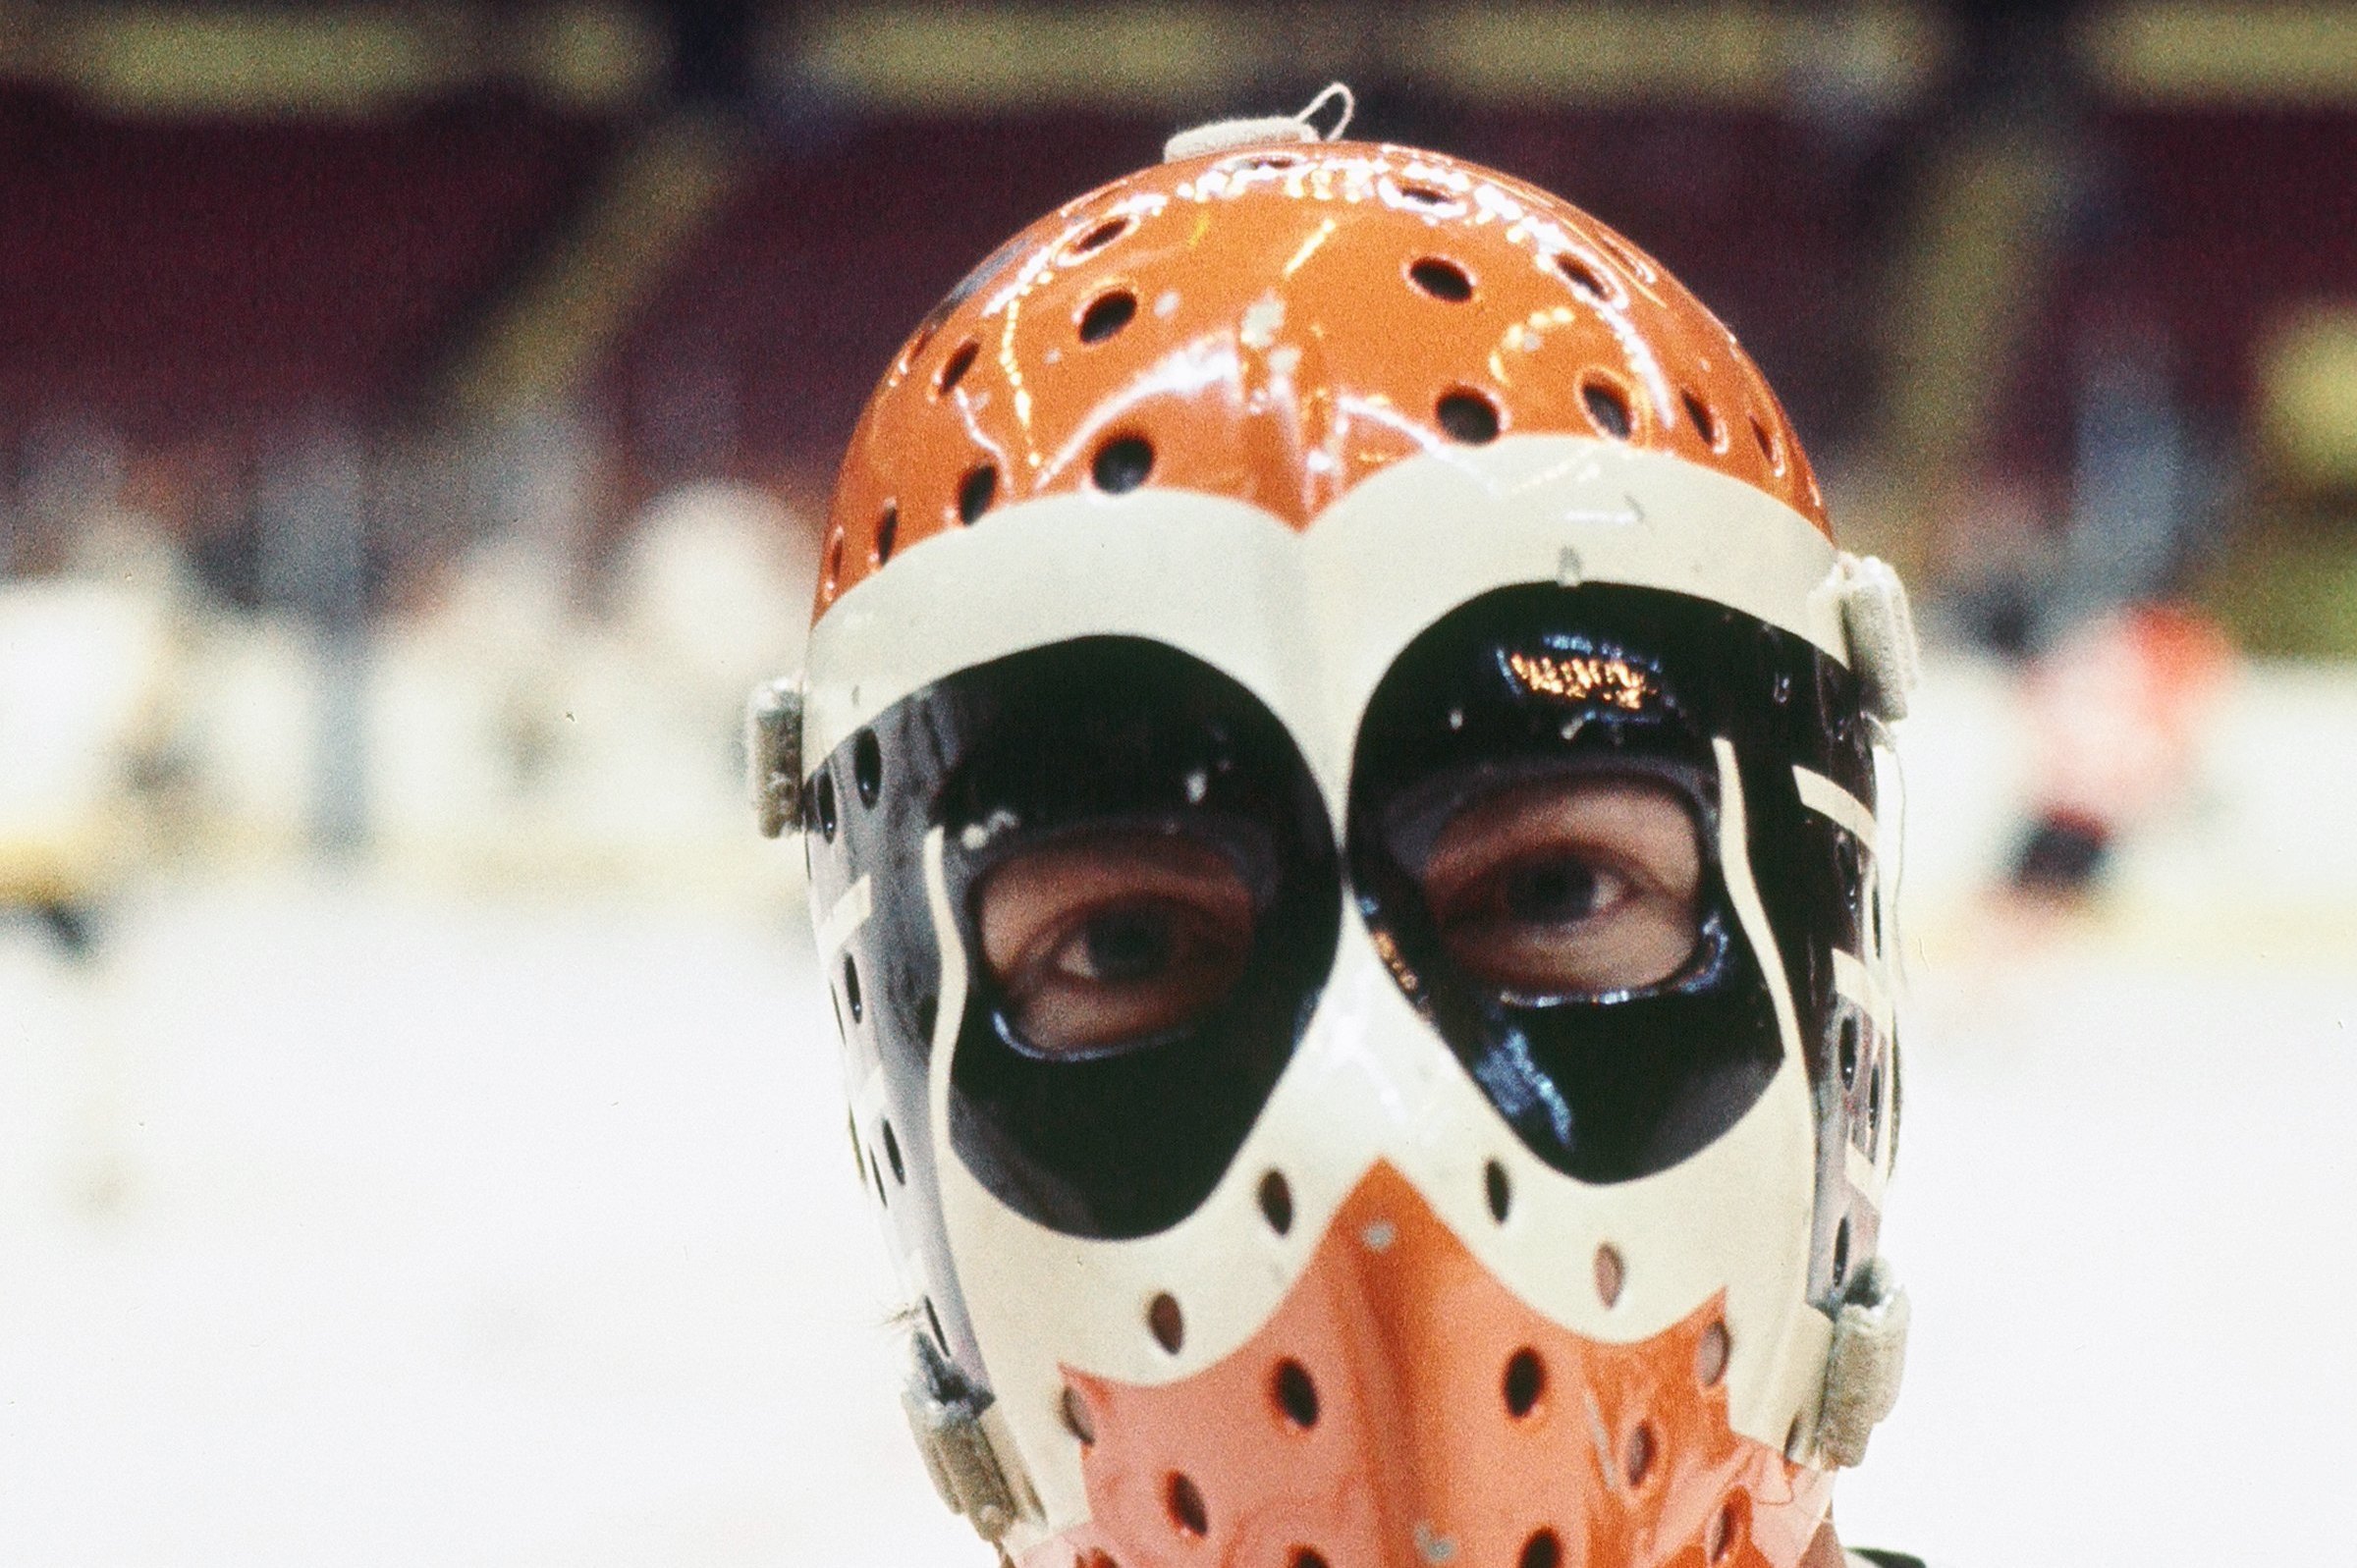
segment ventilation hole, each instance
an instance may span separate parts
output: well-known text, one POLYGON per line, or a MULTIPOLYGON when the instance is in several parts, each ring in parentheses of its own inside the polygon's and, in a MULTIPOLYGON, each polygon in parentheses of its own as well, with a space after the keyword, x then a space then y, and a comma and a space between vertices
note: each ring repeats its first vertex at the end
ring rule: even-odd
POLYGON ((1718 422, 1710 407, 1692 390, 1681 391, 1682 404, 1698 434, 1705 444, 1715 449, 1720 446, 1720 430, 1718 422))
POLYGON ((1518 1559, 1518 1568, 1559 1568, 1562 1556, 1562 1543, 1554 1531, 1543 1528, 1534 1532, 1523 1544, 1518 1559))
POLYGON ((1128 218, 1116 218, 1102 223, 1072 243, 1068 253, 1075 257, 1084 256, 1102 248, 1124 234, 1131 224, 1128 218))
POLYGON ((1711 1563, 1724 1562, 1731 1556, 1739 1541, 1742 1522, 1742 1510, 1739 1497, 1729 1497, 1723 1504, 1705 1531, 1705 1559, 1711 1563))
POLYGON ((1096 344, 1114 336, 1129 323, 1136 311, 1137 301, 1135 296, 1125 291, 1115 291, 1102 296, 1088 305, 1080 320, 1078 328, 1079 337, 1084 344, 1096 344))
POLYGON ((1499 432, 1499 414, 1490 400, 1477 393, 1459 391, 1443 396, 1436 406, 1436 417, 1445 433, 1457 442, 1469 445, 1485 444, 1495 439, 1499 432))
POLYGON ((826 577, 831 585, 840 581, 842 575, 844 553, 846 546, 845 536, 839 531, 835 535, 829 549, 826 569, 826 577))
POLYGON ((855 959, 848 953, 843 960, 843 984, 845 1001, 855 1024, 863 1020, 863 1000, 855 959))
POLYGON ((1288 1182, 1281 1172, 1271 1169, 1263 1176, 1258 1189, 1258 1204, 1265 1220, 1278 1235, 1288 1233, 1293 1217, 1293 1206, 1288 1182))
POLYGON ((888 501, 884 503, 884 514, 876 519, 876 565, 880 567, 892 559, 892 547, 900 540, 901 526, 901 510, 888 501))
POLYGON ((1167 1489, 1167 1502, 1171 1519, 1183 1532, 1199 1538, 1208 1535, 1209 1522, 1206 1505, 1199 1489, 1190 1478, 1181 1473, 1173 1473, 1169 1479, 1167 1489))
POLYGON ((1694 1370, 1698 1383, 1706 1387, 1716 1385, 1726 1373, 1730 1348, 1729 1333, 1723 1321, 1715 1321, 1705 1328, 1698 1340, 1694 1360, 1694 1370))
POLYGON ((866 1162, 857 1131, 855 1115, 846 1118, 855 1168, 860 1185, 864 1188, 868 1179, 866 1162))
POLYGON ((889 1208, 889 1196, 883 1182, 880 1163, 871 1153, 868 1158, 868 1170, 871 1181, 872 1188, 880 1206, 889 1208))
POLYGON ((1608 1243, 1599 1246, 1595 1255, 1593 1268, 1596 1288, 1601 1301, 1608 1307, 1615 1305, 1621 1293, 1625 1278, 1625 1267, 1621 1256, 1615 1247, 1608 1243))
POLYGON ((1845 1283, 1848 1270, 1850 1245, 1850 1219, 1845 1216, 1838 1223, 1835 1240, 1832 1268, 1832 1282, 1837 1290, 1845 1283))
POLYGON ((1485 1167, 1485 1183, 1488 1206, 1495 1221, 1504 1222, 1510 1209, 1511 1193, 1508 1176, 1504 1166, 1498 1161, 1490 1161, 1485 1167))
POLYGON ((1749 421, 1756 442, 1763 457, 1769 463, 1773 471, 1781 473, 1784 466, 1781 440, 1755 415, 1749 421))
POLYGON ((823 771, 819 774, 814 793, 814 806, 819 830, 823 839, 831 844, 835 840, 838 828, 837 806, 831 772, 823 771))
POLYGON ((1401 198, 1414 204, 1428 206, 1438 206, 1447 204, 1450 198, 1446 192, 1426 185, 1403 185, 1398 188, 1401 198))
POLYGON ((1288 1568, 1329 1568, 1326 1557, 1310 1547, 1295 1547, 1288 1559, 1288 1568))
POLYGON ((961 521, 969 525, 987 511, 994 501, 998 482, 996 466, 985 463, 969 471, 960 484, 958 494, 958 509, 961 521))
POLYGON ((1133 490, 1143 483, 1151 472, 1155 458, 1151 444, 1142 437, 1130 435, 1111 439, 1098 449, 1092 464, 1092 479, 1099 489, 1112 494, 1121 494, 1133 490))
POLYGON ((906 1178, 903 1155, 894 1128, 888 1119, 882 1124, 882 1136, 886 1157, 896 1183, 905 1186, 906 1178))
POLYGON ((1596 272, 1577 256, 1566 253, 1556 258, 1557 269, 1576 292, 1589 298, 1600 302, 1610 298, 1610 292, 1596 272))
POLYGON ((1470 299, 1473 290, 1471 280, 1462 268, 1453 262, 1437 257, 1425 257, 1411 264, 1408 275, 1415 287, 1432 297, 1451 302, 1460 302, 1470 299))
POLYGON ((1595 237, 1600 245, 1630 274, 1642 281, 1651 282, 1655 276, 1654 269, 1635 253, 1631 247, 1611 233, 1600 229, 1595 237))
POLYGON ((940 323, 937 319, 928 319, 920 325, 906 346, 900 360, 901 373, 904 374, 929 345, 940 323))
POLYGON ((1287 153, 1260 153, 1242 160, 1235 167, 1247 170, 1286 170, 1300 167, 1305 160, 1298 155, 1287 153))
POLYGON ((1633 427, 1629 406, 1624 394, 1609 383, 1592 378, 1582 385, 1581 396, 1592 420, 1600 430, 1616 439, 1628 440, 1633 427))
POLYGON ((1305 1431, 1316 1426, 1320 1411, 1319 1397, 1313 1379, 1305 1367, 1295 1360, 1288 1359, 1278 1364, 1272 1388, 1279 1406, 1288 1420, 1296 1427, 1305 1431))
POLYGON ((929 1296, 922 1298, 922 1309, 936 1346, 940 1349, 945 1358, 951 1356, 947 1335, 934 1304, 929 1296))
POLYGON ((1883 1063, 1878 1060, 1873 1069, 1870 1077, 1866 1114, 1871 1155, 1879 1144, 1882 1116, 1884 1074, 1883 1063))
POLYGON ((1623 1457, 1623 1472, 1627 1485, 1633 1488, 1642 1485, 1651 1471, 1656 1451, 1656 1440, 1651 1425, 1642 1423, 1629 1434, 1623 1457))
POLYGON ((1505 1401, 1509 1415, 1516 1419, 1526 1417, 1537 1404, 1544 1390, 1545 1373, 1543 1365, 1535 1351, 1526 1347, 1515 1352, 1506 1366, 1503 1387, 1505 1401))
POLYGON ((1840 1078, 1845 1092, 1853 1087, 1858 1063, 1858 1024, 1855 1015, 1851 1014, 1842 1019, 1839 1032, 1838 1062, 1840 1078))
POLYGON ((959 385, 974 363, 979 351, 979 342, 969 340, 958 348, 945 362, 936 379, 936 393, 940 396, 947 396, 959 385))
POLYGON ((881 781, 881 764, 880 745, 872 730, 861 730, 855 739, 853 751, 853 770, 856 792, 863 808, 874 808, 880 796, 881 781))
POLYGON ((1076 1568, 1120 1568, 1118 1561, 1107 1552, 1101 1549, 1092 1549, 1079 1559, 1076 1568))
POLYGON ((1166 1352, 1176 1354, 1182 1348, 1184 1334, 1183 1318, 1178 1304, 1172 1294, 1165 1292, 1156 1295, 1149 1304, 1147 1319, 1151 1334, 1166 1352))
POLYGON ((1063 1388, 1061 1399, 1061 1413, 1064 1424, 1069 1432, 1084 1445, 1092 1445, 1097 1438, 1093 1417, 1083 1397, 1076 1388, 1068 1383, 1063 1388))

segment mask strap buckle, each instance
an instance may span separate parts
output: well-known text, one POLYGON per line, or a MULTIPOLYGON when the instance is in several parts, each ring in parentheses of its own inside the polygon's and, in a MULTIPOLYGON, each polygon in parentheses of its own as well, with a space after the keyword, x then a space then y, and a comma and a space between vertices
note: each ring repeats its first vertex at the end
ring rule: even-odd
POLYGON ((1920 649, 1905 589, 1892 568, 1876 557, 1842 554, 1836 568, 1836 589, 1841 622, 1853 669, 1861 680, 1865 707, 1878 720, 1888 725, 1904 718, 1920 673, 1920 649))
POLYGON ((800 826, 802 803, 801 735, 804 696, 798 676, 765 682, 749 695, 746 706, 744 740, 749 797, 761 836, 773 839, 800 826))
POLYGON ((1806 1445, 1830 1468, 1852 1467, 1864 1460, 1871 1432, 1892 1411, 1899 1392, 1911 1308, 1890 1260, 1878 1256, 1859 1273, 1838 1306, 1815 1429, 1806 1445))
POLYGON ((993 1400, 988 1391, 971 1385, 922 1331, 910 1333, 911 1368, 903 1394, 904 1406, 922 1460, 945 1505, 967 1519, 986 1541, 999 1544, 1022 1512, 983 1419, 993 1400))

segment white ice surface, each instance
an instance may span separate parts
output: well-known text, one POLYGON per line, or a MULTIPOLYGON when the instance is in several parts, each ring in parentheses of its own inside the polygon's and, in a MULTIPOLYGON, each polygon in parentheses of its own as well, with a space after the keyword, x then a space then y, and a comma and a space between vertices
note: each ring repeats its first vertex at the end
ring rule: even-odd
MULTIPOLYGON (((896 1408, 885 1258, 852 1171, 825 1010, 793 907, 410 891, 379 876, 274 875, 152 885, 120 911, 93 967, 62 963, 31 929, 0 926, 0 1564, 67 1568, 677 1564, 986 1565, 988 1553, 933 1500, 896 1408)), ((2251 895, 2260 838, 2211 835, 2254 847, 2207 857, 2161 846, 2123 876, 2146 898, 2077 922, 1948 919, 1937 941, 1912 947, 1905 1120, 1886 1242, 1916 1297, 1906 1394, 1836 1505, 1846 1536, 1970 1565, 2348 1562, 2357 1240, 2357 950, 2284 902, 2272 922, 2211 906, 2251 895)), ((1967 880, 1964 853, 1922 855, 1923 887, 1967 880)), ((1916 768, 1920 807, 1938 805, 1949 770, 1916 768)), ((2301 862, 2350 855, 2330 837, 2301 862)))
POLYGON ((95 973, 67 970, 26 929, 0 931, 0 1564, 37 1565, 355 1565, 853 1564, 987 1561, 930 1494, 894 1397, 884 1260, 851 1170, 835 1058, 791 908, 769 922, 653 908, 452 902, 356 884, 279 882, 159 892, 124 912, 95 973))
POLYGON ((1846 1540, 1921 1550, 1957 1565, 2357 1563, 2346 1526, 2357 1355, 2347 1322, 2357 1283, 2357 955, 2284 962, 2229 946, 2202 964, 2175 952, 2111 951, 2068 930, 1946 965, 1918 964, 1912 1020, 1902 1025, 1907 1096, 1885 1249, 1899 1265, 1916 1305, 1904 1394, 1862 1468, 1839 1483, 1836 1507, 1846 1540))

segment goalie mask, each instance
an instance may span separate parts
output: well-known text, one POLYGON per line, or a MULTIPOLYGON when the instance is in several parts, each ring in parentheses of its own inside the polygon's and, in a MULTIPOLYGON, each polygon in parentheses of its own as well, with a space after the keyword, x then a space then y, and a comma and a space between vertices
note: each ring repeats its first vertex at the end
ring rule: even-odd
POLYGON ((1179 158, 1075 200, 1005 245, 918 328, 864 413, 837 492, 804 684, 770 693, 756 774, 773 815, 799 817, 862 1172, 894 1244, 912 1324, 910 1415, 944 1494, 1026 1568, 1799 1563, 1826 1523, 1832 1467, 1854 1460, 1892 1393, 1903 1310, 1875 1252, 1898 1106, 1873 747, 1901 700, 1912 637, 1889 574, 1832 546, 1818 490, 1780 405, 1726 330, 1659 267, 1585 214, 1500 174, 1398 146, 1260 142, 1179 158))

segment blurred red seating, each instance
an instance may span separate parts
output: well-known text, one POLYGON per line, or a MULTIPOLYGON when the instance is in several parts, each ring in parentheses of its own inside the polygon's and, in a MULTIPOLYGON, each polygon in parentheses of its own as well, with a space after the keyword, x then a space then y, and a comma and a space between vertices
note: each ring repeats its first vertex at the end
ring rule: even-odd
POLYGON ((607 144, 607 127, 524 102, 478 96, 372 120, 113 118, 50 92, 11 87, 0 95, 0 421, 17 428, 49 417, 97 417, 140 439, 170 439, 320 414, 365 421, 383 417, 452 332, 564 204, 607 144))
MULTIPOLYGON (((1159 156, 1166 119, 1069 113, 994 119, 879 121, 843 127, 827 140, 780 153, 672 267, 627 330, 602 379, 619 429, 657 473, 723 464, 832 463, 890 354, 932 303, 1007 236, 1065 200, 1159 156)), ((1401 125, 1371 116, 1359 128, 1483 161, 1570 196, 1655 253, 1727 319, 1787 401, 1813 447, 1838 437, 1846 390, 1858 384, 1852 352, 1870 313, 1859 302, 1870 274, 1862 173, 1854 161, 1830 155, 1811 126, 1769 113, 1664 110, 1454 113, 1401 125)))
POLYGON ((2089 358, 2121 351, 2150 356, 2197 426, 2230 442, 2247 441, 2261 362, 2270 334, 2291 313, 2312 304, 2357 302, 2357 111, 2207 107, 2113 110, 2096 119, 2085 141, 2082 191, 2021 352, 2008 370, 1998 451, 2013 464, 2056 476, 2068 466, 2073 388, 2089 358))

